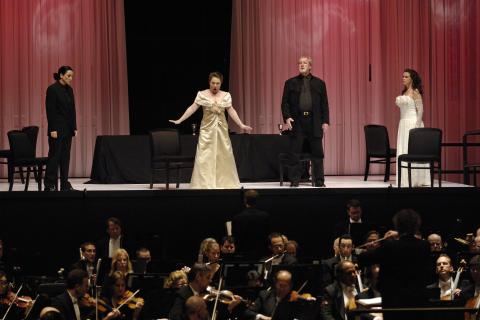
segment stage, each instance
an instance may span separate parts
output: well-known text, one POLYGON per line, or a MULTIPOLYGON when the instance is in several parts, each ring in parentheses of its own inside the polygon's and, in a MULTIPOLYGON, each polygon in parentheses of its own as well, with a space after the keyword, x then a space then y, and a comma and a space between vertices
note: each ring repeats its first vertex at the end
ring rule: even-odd
POLYGON ((14 255, 23 266, 35 266, 35 272, 51 273, 64 265, 65 261, 76 261, 78 254, 78 246, 86 240, 95 241, 105 234, 105 220, 111 216, 117 216, 123 221, 125 232, 138 244, 151 248, 153 255, 166 263, 177 261, 188 264, 195 259, 200 241, 207 237, 220 238, 225 235, 225 223, 243 209, 242 196, 244 189, 252 188, 259 189, 258 207, 271 215, 271 231, 279 231, 300 242, 300 255, 318 258, 331 256, 332 232, 333 226, 346 217, 345 203, 352 198, 361 200, 365 220, 375 223, 381 232, 391 228, 391 218, 399 209, 412 208, 421 213, 425 234, 433 231, 452 236, 464 236, 465 232, 473 232, 480 224, 476 210, 480 193, 477 188, 451 182, 443 181, 442 188, 397 188, 389 186, 394 180, 384 184, 382 176, 371 176, 365 183, 362 176, 326 176, 326 188, 313 188, 309 182, 302 182, 299 188, 290 188, 288 182, 281 188, 278 181, 242 183, 243 189, 231 190, 191 190, 183 182, 178 190, 173 183, 169 190, 165 190, 165 184, 156 183, 151 191, 148 184, 100 184, 86 183, 89 179, 70 179, 77 192, 37 192, 37 184, 31 184, 28 192, 19 192, 24 189, 19 180, 14 183, 14 192, 9 192, 5 178, 0 183, 1 220, 0 233, 8 247, 15 248, 14 255), (40 265, 35 262, 39 259, 43 261, 40 265))

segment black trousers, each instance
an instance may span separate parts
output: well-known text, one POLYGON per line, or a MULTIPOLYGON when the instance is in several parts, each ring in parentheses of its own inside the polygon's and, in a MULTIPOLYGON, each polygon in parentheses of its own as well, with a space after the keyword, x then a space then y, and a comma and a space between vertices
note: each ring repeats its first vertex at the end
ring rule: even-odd
POLYGON ((46 168, 44 183, 45 187, 57 187, 58 172, 58 168, 60 168, 60 174, 61 188, 67 187, 68 183, 68 178, 72 135, 66 136, 59 136, 55 139, 49 136, 48 140, 49 144, 48 160, 46 168))
POLYGON ((324 184, 324 169, 323 160, 324 156, 322 142, 323 137, 314 137, 313 130, 313 119, 309 116, 299 116, 293 124, 293 126, 299 126, 299 128, 295 128, 295 134, 290 135, 290 145, 289 166, 289 180, 293 183, 299 183, 303 170, 300 161, 300 154, 302 153, 304 141, 308 141, 311 150, 312 164, 312 170, 316 185, 317 184, 324 184))

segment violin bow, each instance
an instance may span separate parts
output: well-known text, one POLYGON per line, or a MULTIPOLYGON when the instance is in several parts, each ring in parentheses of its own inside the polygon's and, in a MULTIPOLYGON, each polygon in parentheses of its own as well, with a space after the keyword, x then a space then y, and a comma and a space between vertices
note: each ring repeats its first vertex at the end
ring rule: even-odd
POLYGON ((12 306, 17 298, 19 293, 21 290, 23 286, 23 283, 19 288, 15 294, 15 295, 13 299, 10 303, 8 308, 1 320, 5 320, 8 314, 11 309, 12 306))
POLYGON ((140 289, 139 289, 136 291, 128 298, 115 309, 120 309, 120 308, 131 300, 135 297, 135 295, 139 293, 140 289))
POLYGON ((30 314, 33 309, 34 306, 39 296, 39 294, 37 294, 37 295, 33 301, 33 302, 28 311, 26 315, 25 316, 24 320, 26 320, 30 314))

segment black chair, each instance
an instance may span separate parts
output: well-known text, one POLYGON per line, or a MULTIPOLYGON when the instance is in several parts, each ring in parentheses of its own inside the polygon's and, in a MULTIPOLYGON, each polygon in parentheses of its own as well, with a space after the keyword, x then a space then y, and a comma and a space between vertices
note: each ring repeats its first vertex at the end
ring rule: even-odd
POLYGON ((41 191, 42 171, 47 162, 47 157, 36 157, 36 152, 35 147, 32 143, 31 137, 25 132, 17 130, 12 130, 7 133, 11 152, 11 164, 9 167, 9 177, 11 177, 9 183, 9 191, 12 191, 14 180, 14 174, 23 172, 23 167, 27 168, 27 173, 25 184, 25 191, 28 191, 30 172, 33 170, 37 170, 37 174, 38 190, 41 191), (14 170, 18 167, 18 171, 14 170))
POLYGON ((179 188, 180 176, 180 169, 187 168, 193 168, 194 157, 190 156, 186 156, 181 154, 180 138, 178 130, 174 129, 160 129, 158 130, 154 130, 149 132, 151 151, 151 176, 150 189, 153 188, 154 175, 156 171, 162 170, 166 170, 166 189, 169 190, 170 173, 170 169, 177 169, 177 178, 176 187, 179 188))
POLYGON ((364 177, 364 181, 367 181, 369 173, 370 163, 376 163, 385 164, 384 182, 389 181, 390 175, 390 164, 396 162, 390 159, 396 157, 396 149, 390 148, 389 138, 387 128, 384 126, 371 124, 364 126, 365 139, 366 145, 366 161, 364 177), (371 158, 376 158, 376 160, 372 160, 371 158))
MULTIPOLYGON (((291 155, 288 153, 280 153, 278 156, 279 175, 280 181, 280 186, 283 186, 284 178, 284 168, 288 166, 291 161, 291 155)), ((311 154, 307 153, 300 153, 299 156, 300 165, 304 168, 308 167, 311 164, 313 167, 312 157, 311 159, 311 154)), ((313 187, 315 184, 314 170, 311 167, 311 183, 313 187)))
POLYGON ((437 168, 438 175, 439 187, 441 187, 441 176, 442 172, 441 167, 441 156, 442 130, 435 128, 416 128, 410 130, 409 134, 408 149, 408 154, 403 154, 398 157, 397 169, 398 183, 398 187, 401 187, 401 168, 408 168, 408 173, 409 187, 411 187, 411 170, 430 170, 431 187, 434 188, 434 172, 437 168), (429 167, 421 166, 415 166, 415 164, 429 164, 429 167), (406 162, 408 165, 402 165, 402 162, 406 162), (437 162, 438 166, 434 166, 437 162))
MULTIPOLYGON (((9 170, 8 168, 10 164, 11 152, 9 149, 3 149, 5 150, 0 150, 0 159, 5 159, 0 161, 0 164, 6 164, 7 166, 7 172, 9 172, 9 170)), ((8 182, 10 182, 10 176, 8 176, 8 182)))
POLYGON ((474 130, 472 131, 467 131, 463 136, 462 140, 463 144, 462 148, 463 150, 463 166, 464 180, 464 184, 469 185, 470 183, 470 174, 474 174, 473 175, 474 186, 477 186, 477 177, 476 179, 477 172, 477 168, 480 168, 480 162, 469 162, 468 157, 468 148, 471 146, 468 146, 468 137, 480 136, 480 130, 474 130))

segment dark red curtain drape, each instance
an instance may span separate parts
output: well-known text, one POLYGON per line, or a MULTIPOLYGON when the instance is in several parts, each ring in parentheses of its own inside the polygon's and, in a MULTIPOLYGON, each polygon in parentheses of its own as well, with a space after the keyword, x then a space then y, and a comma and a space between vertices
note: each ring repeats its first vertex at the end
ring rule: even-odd
MULTIPOLYGON (((424 101, 425 109, 424 119, 426 126, 442 128, 445 142, 460 142, 465 130, 480 129, 480 59, 478 55, 480 43, 480 2, 473 0, 284 0, 233 0, 233 11, 230 86, 234 103, 241 117, 255 128, 255 133, 277 133, 277 125, 281 120, 280 104, 284 80, 297 74, 297 60, 300 55, 310 55, 313 59, 313 73, 326 81, 330 101, 331 127, 325 137, 326 161, 326 174, 362 174, 364 167, 365 151, 363 125, 371 123, 387 125, 392 146, 396 146, 396 140, 399 111, 394 102, 402 87, 401 77, 404 67, 415 68, 422 77, 425 89, 424 101)), ((460 148, 444 148, 444 168, 460 169, 462 161, 460 148)), ((458 180, 459 176, 449 176, 449 180, 458 180)))
MULTIPOLYGON (((7 131, 30 125, 40 125, 37 152, 38 156, 45 156, 48 151, 46 118, 44 101, 46 88, 54 81, 52 75, 62 65, 69 65, 74 69, 75 74, 72 86, 76 95, 78 135, 74 140, 72 147, 71 176, 89 177, 96 135, 107 134, 129 134, 125 31, 123 0, 0 0, 0 149, 8 148, 7 131)), ((6 175, 5 165, 1 167, 1 174, 6 175)))

